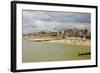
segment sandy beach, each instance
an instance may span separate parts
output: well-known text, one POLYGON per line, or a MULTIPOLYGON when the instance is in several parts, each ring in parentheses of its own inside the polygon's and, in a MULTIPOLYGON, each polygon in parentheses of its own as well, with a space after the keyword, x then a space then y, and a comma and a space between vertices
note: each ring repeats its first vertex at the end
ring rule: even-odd
MULTIPOLYGON (((55 43, 55 42, 64 43, 72 45, 79 45, 90 46, 91 45, 91 41, 87 39, 87 40, 76 39, 72 40, 64 39, 60 39, 48 38, 27 38, 27 40, 39 42, 45 41, 55 43)), ((24 39, 25 39, 25 38, 24 37, 24 39)))
POLYGON ((67 40, 64 39, 60 40, 52 40, 47 42, 57 42, 64 43, 72 45, 79 45, 90 46, 91 42, 90 44, 90 40, 83 40, 85 41, 79 40, 67 40))

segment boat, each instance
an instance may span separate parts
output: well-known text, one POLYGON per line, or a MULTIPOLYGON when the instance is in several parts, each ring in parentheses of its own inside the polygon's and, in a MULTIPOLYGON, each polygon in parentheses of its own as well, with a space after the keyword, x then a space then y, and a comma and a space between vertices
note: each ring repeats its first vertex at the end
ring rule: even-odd
POLYGON ((78 53, 79 56, 84 55, 90 55, 92 53, 90 52, 85 52, 83 53, 78 53))

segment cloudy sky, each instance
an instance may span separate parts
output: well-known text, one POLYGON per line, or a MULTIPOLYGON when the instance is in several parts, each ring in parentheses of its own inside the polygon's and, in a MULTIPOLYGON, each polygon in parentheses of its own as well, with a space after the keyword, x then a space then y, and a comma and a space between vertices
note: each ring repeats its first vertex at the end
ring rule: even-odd
POLYGON ((82 13, 68 12, 57 12, 51 11, 53 12, 49 11, 41 11, 23 10, 23 33, 28 33, 44 31, 61 31, 72 28, 86 28, 90 30, 90 23, 91 21, 90 22, 91 18, 90 13, 82 13))

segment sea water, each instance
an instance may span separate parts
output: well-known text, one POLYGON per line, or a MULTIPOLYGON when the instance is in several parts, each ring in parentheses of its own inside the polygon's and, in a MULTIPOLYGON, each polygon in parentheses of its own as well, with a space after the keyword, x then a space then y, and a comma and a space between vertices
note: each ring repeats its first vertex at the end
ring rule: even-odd
POLYGON ((22 55, 22 62, 27 63, 34 62, 38 62, 53 61, 65 61, 69 60, 67 61, 72 60, 84 60, 91 59, 91 55, 78 55, 79 52, 83 52, 82 53, 90 51, 90 47, 89 46, 75 45, 69 45, 65 43, 55 42, 51 42, 45 41, 39 42, 28 40, 23 40, 22 55))

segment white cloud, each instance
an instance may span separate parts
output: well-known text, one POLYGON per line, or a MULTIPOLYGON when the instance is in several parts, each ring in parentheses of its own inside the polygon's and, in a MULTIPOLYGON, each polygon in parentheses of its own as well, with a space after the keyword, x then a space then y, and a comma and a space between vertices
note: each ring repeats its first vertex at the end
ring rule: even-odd
POLYGON ((90 14, 88 12, 87 14, 83 13, 69 13, 65 12, 67 13, 63 12, 53 12, 39 11, 30 11, 24 10, 23 13, 23 33, 35 32, 46 31, 61 31, 65 29, 72 28, 85 28, 90 29, 90 20, 89 22, 90 18, 90 14))

